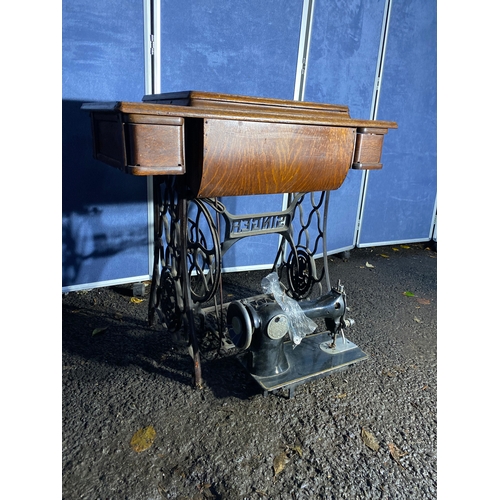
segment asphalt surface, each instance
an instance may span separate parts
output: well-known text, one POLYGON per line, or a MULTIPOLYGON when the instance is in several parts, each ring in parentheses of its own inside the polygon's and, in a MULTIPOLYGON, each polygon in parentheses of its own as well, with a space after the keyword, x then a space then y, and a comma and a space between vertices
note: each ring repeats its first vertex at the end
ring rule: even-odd
MULTIPOLYGON (((203 390, 192 387, 192 362, 182 340, 168 334, 160 325, 147 326, 148 285, 145 297, 134 298, 130 285, 67 293, 62 298, 62 499, 228 499, 435 499, 437 494, 437 253, 425 243, 351 250, 348 260, 333 256, 328 260, 332 282, 340 279, 346 289, 350 313, 356 323, 345 335, 368 354, 368 358, 341 372, 297 386, 294 397, 289 399, 287 391, 279 390, 266 396, 237 360, 235 348, 220 352, 210 334, 202 342, 203 390)), ((225 298, 243 298, 261 292, 260 281, 269 271, 223 274, 225 298)))

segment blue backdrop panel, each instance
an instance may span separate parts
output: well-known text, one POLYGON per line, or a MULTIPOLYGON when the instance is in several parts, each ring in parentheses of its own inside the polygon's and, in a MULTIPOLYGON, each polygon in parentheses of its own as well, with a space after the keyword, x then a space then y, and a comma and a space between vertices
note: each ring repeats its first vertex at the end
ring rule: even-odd
POLYGON ((378 114, 377 119, 398 121, 399 129, 388 132, 382 158, 384 168, 379 172, 372 172, 369 176, 359 242, 360 246, 390 242, 423 241, 431 238, 436 192, 436 2, 424 0, 393 2, 378 114))
POLYGON ((302 8, 302 0, 276 0, 272 2, 265 0, 254 0, 250 2, 238 2, 214 0, 177 0, 162 4, 162 91, 197 90, 289 99, 293 97, 302 8))
MULTIPOLYGON (((293 99, 303 0, 287 0, 240 2, 195 0, 191 1, 171 1, 162 5, 161 14, 162 92, 195 90, 287 99, 293 99)), ((223 267, 227 270, 272 264, 278 247, 278 238, 274 236, 254 237, 237 242, 224 258, 223 267)), ((222 198, 230 213, 238 214, 280 210, 282 206, 282 195, 222 198)))
MULTIPOLYGON (((305 95, 305 100, 348 105, 351 117, 369 119, 371 109, 373 89, 377 71, 377 62, 385 5, 385 0, 334 0, 316 0, 311 40, 305 95)), ((349 171, 348 176, 341 187, 330 194, 329 223, 327 238, 327 246, 329 253, 354 247, 362 178, 362 173, 358 171, 349 171)))
POLYGON ((92 158, 91 124, 89 114, 80 110, 81 103, 90 101, 141 100, 144 92, 143 21, 142 2, 127 0, 100 2, 88 0, 64 0, 62 12, 62 75, 63 79, 62 126, 62 158, 63 288, 81 288, 87 285, 148 275, 148 232, 146 179, 126 175, 92 158))

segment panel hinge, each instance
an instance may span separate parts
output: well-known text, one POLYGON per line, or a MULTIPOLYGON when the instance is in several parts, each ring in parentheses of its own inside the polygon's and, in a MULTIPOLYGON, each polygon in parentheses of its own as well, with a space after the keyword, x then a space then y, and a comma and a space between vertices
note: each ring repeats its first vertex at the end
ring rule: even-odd
POLYGON ((301 73, 301 75, 304 75, 306 70, 306 59, 305 56, 302 60, 301 73))
POLYGON ((150 48, 149 46, 150 55, 154 55, 154 35, 152 34, 150 34, 150 48))

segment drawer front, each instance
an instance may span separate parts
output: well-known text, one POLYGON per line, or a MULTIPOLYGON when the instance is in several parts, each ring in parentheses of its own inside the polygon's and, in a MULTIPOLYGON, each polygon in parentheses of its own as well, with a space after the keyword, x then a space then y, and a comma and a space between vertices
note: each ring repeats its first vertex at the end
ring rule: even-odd
POLYGON ((333 190, 339 188, 343 182, 351 165, 353 155, 356 133, 356 128, 279 123, 221 120, 211 119, 204 122, 204 142, 203 159, 199 167, 201 171, 189 177, 200 184, 191 187, 198 197, 228 196, 333 190))
POLYGON ((181 125, 129 123, 126 125, 127 149, 127 172, 137 175, 177 175, 184 174, 186 170, 184 148, 184 125, 183 120, 181 125))
POLYGON ((380 162, 381 158, 384 136, 387 132, 387 129, 375 129, 363 128, 357 130, 356 145, 353 160, 352 168, 363 170, 382 169, 382 165, 380 162))
POLYGON ((183 117, 169 117, 158 119, 153 119, 139 115, 124 116, 120 113, 97 113, 92 114, 94 157, 99 160, 133 175, 179 175, 185 173, 184 121, 183 117))

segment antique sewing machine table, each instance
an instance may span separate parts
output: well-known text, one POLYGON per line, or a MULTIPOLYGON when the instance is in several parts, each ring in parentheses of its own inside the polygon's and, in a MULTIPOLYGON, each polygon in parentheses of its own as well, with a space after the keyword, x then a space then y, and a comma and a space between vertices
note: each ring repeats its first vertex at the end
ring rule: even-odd
POLYGON ((394 122, 352 119, 346 106, 192 91, 144 96, 142 102, 85 103, 82 108, 91 114, 94 157, 129 174, 140 176, 153 176, 154 229, 155 237, 153 274, 149 308, 149 324, 157 318, 170 331, 184 329, 189 336, 189 351, 194 361, 194 385, 202 387, 202 379, 198 337, 206 321, 207 314, 215 314, 220 326, 218 333, 245 351, 237 356, 266 393, 281 388, 289 388, 291 396, 296 385, 343 368, 367 357, 361 349, 344 337, 344 329, 354 322, 347 317, 346 295, 342 284, 331 287, 326 260, 326 238, 329 192, 340 187, 350 169, 372 170, 382 168, 381 157, 384 138, 389 129, 398 127, 394 122), (222 258, 229 248, 246 237, 278 233, 281 241, 271 270, 278 274, 287 297, 296 302, 307 317, 325 320, 327 331, 304 336, 296 346, 290 333, 294 320, 275 304, 277 298, 268 293, 260 305, 258 295, 230 305, 230 319, 228 304, 222 304, 221 279, 222 258), (220 197, 287 193, 287 206, 281 211, 243 215, 231 214, 221 201, 220 197), (315 258, 323 257, 322 271, 318 272, 315 258), (215 305, 207 308, 206 303, 213 300, 215 305))

